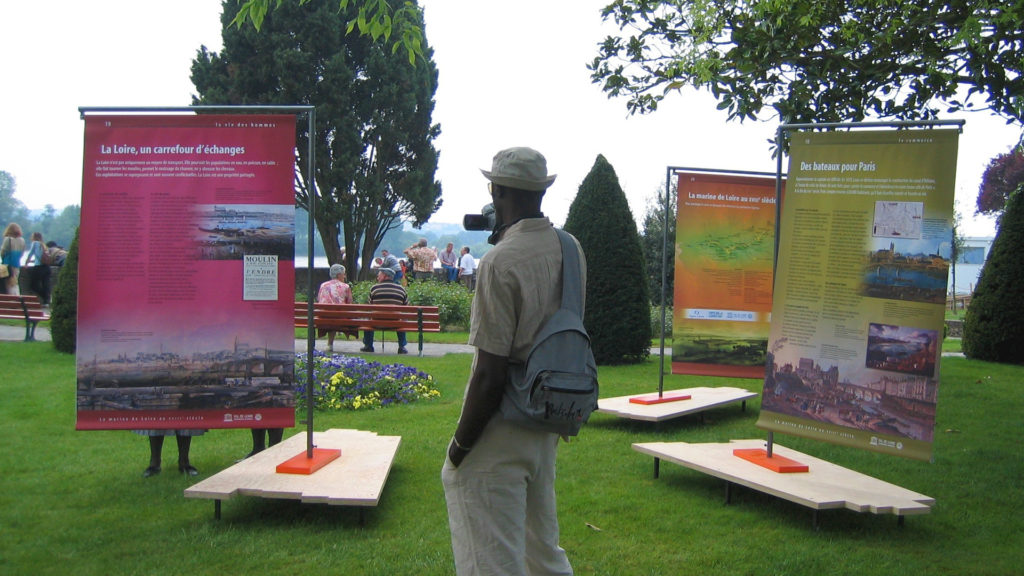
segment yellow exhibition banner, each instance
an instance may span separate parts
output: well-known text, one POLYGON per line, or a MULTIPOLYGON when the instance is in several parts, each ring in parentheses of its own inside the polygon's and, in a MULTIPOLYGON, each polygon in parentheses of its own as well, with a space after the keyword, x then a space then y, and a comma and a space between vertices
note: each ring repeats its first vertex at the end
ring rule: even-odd
POLYGON ((679 173, 676 232, 673 312, 672 373, 763 379, 772 299, 772 272, 776 210, 776 182, 774 178, 690 172, 679 173))
POLYGON ((793 132, 785 202, 782 207, 772 317, 759 428, 911 458, 930 460, 936 408, 948 269, 950 264, 958 130, 941 129, 844 132, 793 132))

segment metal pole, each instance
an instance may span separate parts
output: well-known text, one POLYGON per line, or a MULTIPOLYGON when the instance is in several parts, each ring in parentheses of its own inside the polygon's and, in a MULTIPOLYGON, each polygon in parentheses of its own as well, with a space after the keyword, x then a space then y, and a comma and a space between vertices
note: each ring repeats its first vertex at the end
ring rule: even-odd
POLYGON ((308 235, 307 248, 307 378, 306 386, 307 414, 307 459, 313 459, 314 403, 313 393, 314 387, 313 383, 314 363, 313 355, 315 348, 314 308, 315 299, 313 284, 314 254, 314 219, 316 203, 316 188, 314 168, 315 142, 315 107, 310 107, 308 116, 307 194, 309 211, 307 215, 307 231, 308 235))
POLYGON ((665 330, 666 315, 667 305, 666 300, 668 265, 668 234, 670 203, 670 198, 671 168, 667 168, 666 173, 665 202, 664 206, 662 260, 661 273, 661 321, 660 330, 661 334, 660 345, 659 370, 658 398, 662 398, 664 385, 665 330))
MULTIPOLYGON (((773 295, 776 279, 777 261, 778 259, 781 217, 782 187, 783 127, 781 126, 777 129, 776 140, 776 183, 775 232, 773 254, 773 295)), ((773 454, 773 432, 769 431, 767 436, 766 451, 767 458, 771 458, 773 454)), ((769 349, 772 347, 769 341, 769 349)))

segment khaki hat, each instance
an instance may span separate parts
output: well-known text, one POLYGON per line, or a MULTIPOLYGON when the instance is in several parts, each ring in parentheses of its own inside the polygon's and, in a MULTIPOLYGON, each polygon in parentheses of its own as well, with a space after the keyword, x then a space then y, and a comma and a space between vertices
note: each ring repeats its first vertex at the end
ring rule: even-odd
POLYGON ((536 150, 526 147, 515 147, 499 151, 493 158, 491 171, 481 170, 482 174, 493 183, 502 186, 531 191, 543 191, 552 185, 557 175, 553 174, 548 175, 545 157, 536 150))

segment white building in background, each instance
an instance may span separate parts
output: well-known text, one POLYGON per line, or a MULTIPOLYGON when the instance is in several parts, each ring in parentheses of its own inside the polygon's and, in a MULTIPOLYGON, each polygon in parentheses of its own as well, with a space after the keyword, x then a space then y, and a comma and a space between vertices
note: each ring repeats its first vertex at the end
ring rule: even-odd
POLYGON ((955 287, 955 294, 960 295, 972 294, 977 284, 982 268, 988 256, 994 237, 964 237, 964 246, 958 258, 955 266, 956 286, 953 285, 953 269, 949 270, 947 294, 952 295, 955 287))

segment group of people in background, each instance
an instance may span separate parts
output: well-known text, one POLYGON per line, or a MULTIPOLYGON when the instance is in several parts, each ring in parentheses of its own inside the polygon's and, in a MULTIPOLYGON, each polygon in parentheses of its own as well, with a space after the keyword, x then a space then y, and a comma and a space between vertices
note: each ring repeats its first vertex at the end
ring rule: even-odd
MULTIPOLYGON (((432 278, 434 261, 440 258, 445 281, 449 282, 460 281, 469 291, 473 289, 473 277, 476 265, 468 247, 463 247, 460 256, 456 258, 453 243, 448 243, 445 251, 439 252, 427 246, 426 238, 421 238, 417 243, 404 250, 412 263, 411 278, 421 281, 432 278)), ((408 294, 405 289, 410 273, 405 264, 387 250, 382 250, 380 257, 375 259, 376 283, 369 291, 369 304, 409 305, 408 294)), ((346 268, 340 264, 333 264, 329 271, 329 279, 320 285, 316 299, 317 303, 340 304, 350 304, 354 302, 351 288, 346 282, 346 268)), ((374 331, 364 331, 362 352, 374 352, 374 331)), ((327 352, 333 352, 336 331, 318 331, 317 337, 323 337, 325 332, 328 341, 327 352)), ((406 354, 407 336, 404 332, 397 332, 398 354, 406 354)), ((347 336, 359 336, 354 333, 345 332, 347 336)))
POLYGON ((393 272, 394 282, 407 286, 410 278, 417 281, 435 278, 434 263, 439 260, 441 265, 441 279, 448 283, 459 282, 472 292, 474 286, 473 280, 476 267, 476 261, 471 254, 469 246, 464 246, 458 254, 454 250, 454 244, 449 242, 443 251, 428 247, 426 238, 420 238, 417 243, 402 251, 409 260, 400 260, 386 249, 381 251, 381 256, 374 261, 374 269, 388 268, 393 272))
POLYGON ((0 247, 0 263, 4 267, 1 272, 4 292, 7 294, 20 295, 20 276, 22 267, 28 269, 30 290, 37 295, 44 306, 49 306, 51 287, 51 266, 62 266, 68 253, 53 241, 45 243, 41 232, 33 232, 28 243, 24 239, 21 227, 16 223, 9 223, 5 229, 0 247))

